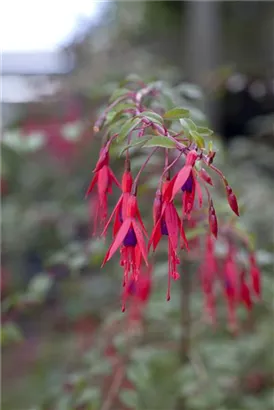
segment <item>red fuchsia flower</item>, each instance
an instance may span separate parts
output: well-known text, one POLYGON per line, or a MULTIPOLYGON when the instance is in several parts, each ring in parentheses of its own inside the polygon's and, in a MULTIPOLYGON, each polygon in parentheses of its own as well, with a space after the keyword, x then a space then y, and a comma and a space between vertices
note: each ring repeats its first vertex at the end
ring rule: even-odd
POLYGON ((99 159, 94 170, 95 174, 88 188, 85 196, 87 197, 92 191, 97 183, 97 201, 96 205, 95 218, 94 233, 96 233, 98 220, 100 221, 100 225, 105 224, 108 212, 107 209, 108 205, 107 198, 108 194, 112 192, 112 183, 115 183, 120 189, 120 185, 115 176, 113 172, 109 166, 109 154, 105 147, 103 148, 99 159))
POLYGON ((186 162, 183 168, 173 178, 170 183, 170 186, 168 190, 168 194, 171 198, 172 201, 179 190, 183 191, 182 211, 182 215, 187 215, 189 219, 194 205, 196 191, 199 198, 199 203, 202 207, 202 193, 201 188, 197 180, 196 176, 196 172, 193 168, 198 157, 197 151, 193 150, 188 153, 186 158, 186 162))
POLYGON ((257 265, 255 254, 253 252, 249 255, 250 271, 251 280, 252 288, 253 292, 257 298, 260 298, 261 296, 261 273, 257 265))
POLYGON ((146 244, 143 235, 146 234, 138 219, 139 212, 137 204, 137 200, 135 195, 131 194, 128 199, 122 224, 106 254, 102 266, 103 267, 106 262, 110 260, 119 247, 121 247, 121 256, 120 263, 124 268, 124 281, 123 285, 127 286, 129 276, 132 272, 134 278, 138 278, 141 261, 142 258, 148 267, 146 244))
POLYGON ((228 204, 229 202, 230 207, 234 213, 238 216, 240 216, 239 213, 238 205, 236 196, 235 195, 232 190, 232 188, 228 185, 226 185, 226 189, 228 204))
MULTIPOLYGON (((106 235, 107 230, 110 224, 112 219, 114 218, 113 233, 113 237, 115 236, 121 226, 123 221, 126 216, 126 210, 127 204, 133 184, 133 179, 131 174, 129 161, 126 161, 124 173, 122 179, 122 193, 103 231, 102 236, 106 235)), ((138 207, 137 208, 136 213, 138 221, 141 225, 144 232, 146 232, 138 207)))
POLYGON ((154 252, 157 247, 160 240, 163 235, 168 236, 168 281, 167 300, 170 300, 170 282, 171 278, 176 281, 180 276, 177 270, 177 265, 181 262, 177 254, 178 248, 178 237, 181 237, 181 247, 185 246, 188 250, 188 244, 182 224, 174 204, 170 201, 170 197, 167 192, 170 183, 169 179, 163 183, 163 195, 158 191, 157 191, 153 209, 154 226, 149 243, 149 249, 152 244, 154 252))

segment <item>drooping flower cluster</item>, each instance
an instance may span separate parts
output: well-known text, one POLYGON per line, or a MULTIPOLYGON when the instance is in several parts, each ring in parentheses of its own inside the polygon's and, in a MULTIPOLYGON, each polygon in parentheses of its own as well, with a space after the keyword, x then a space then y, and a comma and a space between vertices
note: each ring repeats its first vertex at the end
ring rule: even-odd
POLYGON ((237 328, 236 313, 236 308, 242 304, 249 312, 252 307, 255 300, 260 298, 261 294, 260 272, 253 252, 250 253, 248 260, 243 263, 240 259, 235 244, 224 235, 222 240, 226 240, 226 255, 224 259, 218 262, 215 250, 216 246, 212 236, 208 234, 205 241, 205 249, 204 260, 200 267, 200 272, 201 286, 203 291, 205 311, 212 323, 216 323, 216 300, 219 293, 223 294, 227 303, 228 317, 228 321, 230 328, 235 330, 237 328))
MULTIPOLYGON (((128 89, 123 89, 113 97, 110 104, 96 122, 94 132, 106 130, 100 155, 94 171, 94 176, 87 191, 86 197, 97 187, 97 197, 94 227, 96 232, 100 221, 101 235, 105 237, 109 227, 113 221, 112 242, 105 256, 102 266, 106 264, 119 249, 120 253, 120 264, 123 269, 123 311, 128 295, 136 294, 141 301, 142 283, 150 283, 151 277, 144 279, 144 272, 152 272, 149 257, 150 249, 155 252, 162 238, 167 237, 168 261, 168 279, 167 300, 170 299, 171 280, 177 281, 180 277, 178 269, 181 250, 186 254, 190 249, 190 244, 196 246, 195 238, 188 242, 185 230, 185 226, 197 228, 198 222, 195 216, 198 211, 204 216, 204 209, 208 208, 208 222, 206 230, 206 250, 201 272, 201 281, 205 299, 205 307, 211 318, 215 319, 215 284, 221 280, 228 305, 230 323, 235 322, 235 304, 242 301, 249 310, 252 305, 251 288, 258 297, 260 293, 260 275, 253 253, 250 257, 252 285, 247 283, 245 271, 236 269, 235 248, 231 243, 220 277, 217 261, 214 252, 215 242, 219 231, 217 215, 210 192, 213 181, 206 168, 216 173, 224 184, 228 204, 235 215, 240 216, 236 196, 221 171, 213 165, 215 153, 210 142, 207 149, 203 136, 211 133, 208 129, 196 126, 189 118, 189 112, 181 108, 175 108, 166 112, 156 113, 145 104, 147 97, 156 96, 162 92, 153 86, 138 85, 128 89), (140 177, 152 156, 160 149, 164 152, 163 167, 156 192, 152 210, 153 218, 153 227, 149 237, 138 206, 138 200, 146 200, 137 194, 140 177), (109 165, 109 150, 112 144, 117 142, 123 145, 123 150, 126 154, 124 173, 120 185, 109 165), (146 159, 135 177, 131 174, 131 149, 138 146, 147 149, 148 154, 146 159), (121 190, 119 199, 108 219, 108 196, 112 191, 113 183, 121 190), (173 121, 180 121, 183 129, 178 134, 172 128, 173 121), (181 199, 181 213, 177 208, 177 199, 181 199), (114 132, 113 125, 117 126, 114 132)), ((150 292, 145 291, 146 299, 150 292)))

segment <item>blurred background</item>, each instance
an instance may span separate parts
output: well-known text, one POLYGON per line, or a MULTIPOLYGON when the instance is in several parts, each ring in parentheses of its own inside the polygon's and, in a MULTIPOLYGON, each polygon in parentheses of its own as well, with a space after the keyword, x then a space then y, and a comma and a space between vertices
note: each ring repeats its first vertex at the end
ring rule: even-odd
MULTIPOLYGON (((274 3, 261 1, 101 1, 91 0, 34 2, 10 0, 1 4, 1 153, 2 241, 1 258, 2 356, 2 408, 6 410, 45 409, 113 409, 120 408, 160 409, 175 408, 177 395, 186 398, 182 409, 227 410, 274 409, 273 365, 274 353, 273 315, 274 213, 274 3), (109 395, 101 377, 112 372, 102 345, 112 338, 116 347, 121 348, 121 326, 114 332, 111 326, 121 319, 119 299, 121 274, 118 262, 99 270, 106 245, 92 237, 93 202, 83 200, 101 145, 91 132, 94 121, 110 95, 124 78, 133 72, 145 80, 167 82, 180 93, 180 84, 187 84, 188 97, 195 102, 192 112, 197 121, 207 121, 216 134, 214 144, 217 148, 217 161, 240 199, 243 226, 254 234, 258 259, 263 275, 263 301, 253 310, 251 319, 240 313, 245 325, 237 339, 227 332, 225 318, 217 330, 201 323, 200 291, 192 291, 193 361, 180 367, 180 377, 173 379, 178 363, 176 348, 180 333, 179 290, 174 287, 172 301, 165 303, 166 259, 162 254, 155 270, 153 295, 145 314, 145 331, 133 354, 129 379, 136 387, 133 393, 122 393, 121 403, 103 401, 109 395)), ((118 158, 112 161, 112 169, 121 177, 123 162, 118 158)), ((189 261, 187 269, 195 274, 200 260, 189 261)), ((136 156, 133 166, 135 172, 143 158, 136 156)), ((142 190, 150 192, 149 182, 144 182, 142 190)), ((111 207, 115 204, 117 193, 111 199, 111 207)), ((149 218, 149 209, 144 209, 145 216, 149 218)))

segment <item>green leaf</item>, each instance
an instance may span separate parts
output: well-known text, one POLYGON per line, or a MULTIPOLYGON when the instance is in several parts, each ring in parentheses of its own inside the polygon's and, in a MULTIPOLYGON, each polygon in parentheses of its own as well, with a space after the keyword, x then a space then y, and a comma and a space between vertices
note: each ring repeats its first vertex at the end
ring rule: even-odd
POLYGON ((131 118, 123 124, 121 130, 117 139, 118 142, 122 142, 128 135, 129 133, 133 131, 136 126, 141 122, 141 118, 137 117, 133 118, 131 118))
POLYGON ((203 138, 198 132, 190 130, 190 134, 193 139, 199 148, 204 148, 205 146, 204 140, 203 138))
POLYGON ((161 147, 171 149, 169 148, 174 148, 176 147, 176 143, 164 136, 154 136, 147 142, 145 143, 144 147, 161 147))
POLYGON ((197 131, 197 127, 195 123, 189 118, 184 118, 186 119, 180 119, 180 122, 185 133, 190 137, 190 131, 197 131))
POLYGON ((151 136, 145 137, 147 136, 133 140, 130 144, 126 145, 122 150, 121 149, 120 156, 128 149, 131 148, 135 148, 139 147, 140 148, 148 142, 151 138, 151 136))
POLYGON ((173 120, 185 118, 188 118, 190 114, 189 110, 178 107, 177 107, 168 111, 163 115, 164 119, 173 120))
POLYGON ((151 121, 154 122, 159 123, 161 125, 163 122, 163 118, 158 114, 154 112, 149 111, 145 111, 140 114, 141 117, 145 117, 151 121))
POLYGON ((136 392, 136 391, 129 389, 122 389, 119 395, 120 400, 127 406, 130 408, 135 409, 136 409, 138 404, 138 396, 136 392))
POLYGON ((114 118, 108 125, 108 131, 111 133, 116 134, 114 133, 119 133, 122 127, 125 123, 125 118, 122 118, 118 119, 114 118))
POLYGON ((134 103, 133 103, 127 102, 129 103, 119 103, 114 107, 114 111, 119 112, 129 109, 135 109, 136 107, 134 103))
POLYGON ((113 102, 117 99, 123 96, 127 97, 126 96, 126 94, 130 93, 131 91, 128 89, 124 88, 120 88, 120 89, 115 90, 111 97, 109 101, 112 102, 113 102))
POLYGON ((203 136, 211 136, 214 132, 214 131, 206 127, 199 127, 201 126, 197 127, 197 131, 203 136))

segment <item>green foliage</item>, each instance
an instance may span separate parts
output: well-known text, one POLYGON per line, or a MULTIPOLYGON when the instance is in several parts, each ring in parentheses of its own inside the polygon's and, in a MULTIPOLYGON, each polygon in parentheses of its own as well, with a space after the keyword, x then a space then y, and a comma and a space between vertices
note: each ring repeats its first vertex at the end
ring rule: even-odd
POLYGON ((163 116, 165 119, 172 120, 180 119, 189 117, 190 113, 188 112, 190 111, 183 108, 174 108, 170 110, 166 112, 165 112, 163 116))

